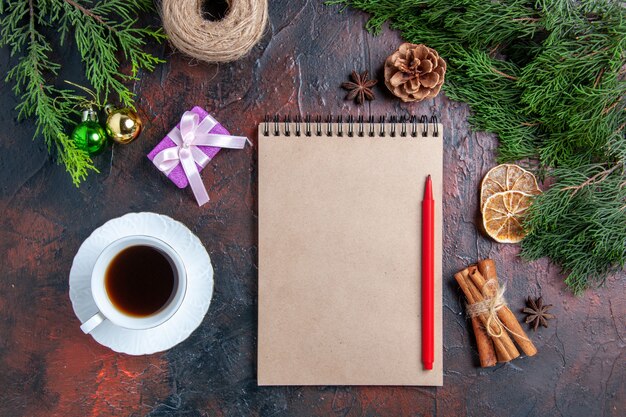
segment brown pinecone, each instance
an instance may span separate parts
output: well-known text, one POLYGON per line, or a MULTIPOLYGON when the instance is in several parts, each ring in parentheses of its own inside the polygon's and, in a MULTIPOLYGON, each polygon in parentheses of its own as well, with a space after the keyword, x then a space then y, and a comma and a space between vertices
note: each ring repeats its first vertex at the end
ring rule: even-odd
POLYGON ((446 68, 446 64, 436 51, 422 44, 403 43, 398 50, 388 57, 385 63, 384 70, 385 83, 391 92, 405 102, 420 101, 427 98, 433 98, 438 94, 444 81, 446 68))

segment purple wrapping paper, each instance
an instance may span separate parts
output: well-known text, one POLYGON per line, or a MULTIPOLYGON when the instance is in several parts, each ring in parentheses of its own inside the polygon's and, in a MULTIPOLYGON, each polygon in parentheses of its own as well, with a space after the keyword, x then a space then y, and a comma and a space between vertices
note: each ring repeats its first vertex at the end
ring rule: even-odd
MULTIPOLYGON (((170 173, 167 177, 178 187, 182 189, 188 186, 188 181, 181 164, 178 164, 170 173)), ((150 161, 152 161, 158 153, 167 148, 176 146, 176 144, 166 135, 147 156, 150 161)), ((219 152, 221 148, 208 146, 198 146, 198 148, 212 160, 215 155, 219 152)), ((196 106, 191 109, 191 112, 196 113, 202 121, 209 113, 200 107, 196 106)), ((210 131, 210 133, 230 135, 230 133, 219 123, 210 131)), ((197 164, 196 165, 200 173, 204 167, 197 164)), ((180 128, 180 122, 175 126, 180 128)))

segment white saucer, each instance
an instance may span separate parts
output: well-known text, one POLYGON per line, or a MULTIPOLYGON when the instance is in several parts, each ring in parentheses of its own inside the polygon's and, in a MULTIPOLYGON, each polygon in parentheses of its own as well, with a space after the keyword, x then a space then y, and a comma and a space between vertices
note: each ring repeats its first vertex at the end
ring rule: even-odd
POLYGON ((74 259, 70 273, 70 297, 74 311, 80 322, 84 322, 98 311, 91 294, 91 273, 98 255, 107 245, 120 238, 131 235, 148 235, 163 240, 175 249, 183 260, 188 276, 186 296, 178 311, 166 322, 153 328, 144 330, 132 330, 116 326, 107 320, 90 333, 97 342, 115 351, 135 355, 149 354, 169 349, 186 339, 201 323, 209 307, 213 291, 213 270, 209 255, 199 239, 183 224, 166 216, 147 212, 131 213, 109 221, 97 229, 83 242, 74 259))

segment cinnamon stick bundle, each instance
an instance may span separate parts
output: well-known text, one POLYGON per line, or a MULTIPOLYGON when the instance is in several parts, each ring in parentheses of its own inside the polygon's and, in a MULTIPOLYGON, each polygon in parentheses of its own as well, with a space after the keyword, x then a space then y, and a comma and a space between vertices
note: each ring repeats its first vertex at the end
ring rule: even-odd
POLYGON ((496 361, 507 362, 521 355, 511 338, 511 335, 527 356, 534 356, 537 351, 534 345, 530 340, 511 311, 506 305, 501 296, 503 292, 498 293, 498 282, 495 264, 492 259, 480 260, 476 265, 471 265, 453 276, 465 295, 469 306, 480 307, 472 317, 472 325, 476 339, 481 367, 487 367, 495 365, 496 361))
MULTIPOLYGON (((455 276, 470 305, 481 302, 485 299, 480 291, 475 286, 469 276, 469 269, 467 268, 455 276), (460 281, 457 277, 459 274, 463 279, 460 281)), ((519 352, 511 339, 506 332, 502 332, 501 337, 491 337, 493 343, 496 351, 503 361, 509 361, 519 356, 519 352)), ((499 334, 501 331, 495 321, 490 321, 487 313, 480 313, 479 317, 487 333, 499 334)))
MULTIPOLYGON (((511 334, 517 343, 527 356, 534 356, 538 351, 532 342, 527 336, 517 319, 508 307, 505 305, 497 311, 498 317, 507 331, 511 334)), ((479 287, 484 296, 488 298, 495 296, 495 291, 492 286, 484 285, 488 282, 479 271, 477 267, 469 267, 469 276, 478 289, 479 287)))

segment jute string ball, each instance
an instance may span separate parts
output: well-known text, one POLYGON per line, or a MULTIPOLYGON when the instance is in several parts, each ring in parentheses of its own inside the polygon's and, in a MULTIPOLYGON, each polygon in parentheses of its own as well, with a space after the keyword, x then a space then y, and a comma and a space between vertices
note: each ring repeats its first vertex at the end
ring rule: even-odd
POLYGON ((263 35, 268 19, 268 0, 227 0, 228 9, 224 17, 220 20, 215 21, 207 20, 203 15, 203 0, 161 0, 161 9, 163 26, 172 45, 185 54, 202 61, 211 62, 230 62, 245 56, 263 35))

